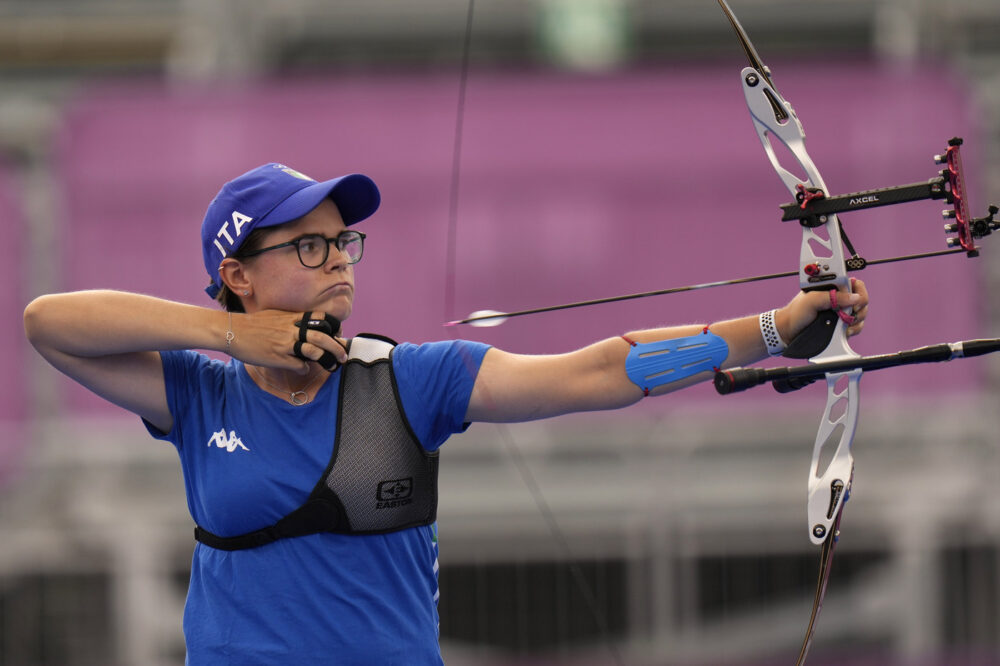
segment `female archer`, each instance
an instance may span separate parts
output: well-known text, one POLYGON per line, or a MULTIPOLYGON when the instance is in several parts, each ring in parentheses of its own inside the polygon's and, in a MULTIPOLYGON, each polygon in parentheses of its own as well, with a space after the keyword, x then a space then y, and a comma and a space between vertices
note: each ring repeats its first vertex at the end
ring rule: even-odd
MULTIPOLYGON (((436 510, 438 450, 448 437, 475 422, 512 422, 546 418, 573 412, 620 408, 709 379, 715 368, 750 364, 778 352, 832 303, 828 292, 798 293, 789 303, 768 313, 712 323, 635 331, 562 354, 527 356, 465 340, 400 345, 384 337, 345 337, 339 325, 350 317, 355 298, 354 269, 365 250, 365 234, 354 227, 377 210, 381 195, 370 178, 356 174, 320 182, 274 162, 254 169, 227 183, 210 204, 200 231, 210 293, 222 310, 109 290, 44 295, 28 305, 24 315, 27 337, 48 363, 95 393, 141 417, 153 437, 171 442, 179 454, 197 539, 183 623, 189 664, 442 664, 438 643, 436 510), (227 353, 229 361, 211 360, 194 349, 227 353)), ((861 331, 869 307, 865 286, 856 280, 853 293, 836 293, 836 303, 853 317, 847 334, 861 331)))

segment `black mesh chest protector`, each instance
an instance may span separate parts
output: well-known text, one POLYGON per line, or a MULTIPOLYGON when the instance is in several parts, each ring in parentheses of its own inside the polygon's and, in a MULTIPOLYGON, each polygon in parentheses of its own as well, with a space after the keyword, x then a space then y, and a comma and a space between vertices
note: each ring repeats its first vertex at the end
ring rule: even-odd
POLYGON ((303 505, 269 527, 235 537, 220 537, 199 527, 195 527, 195 538, 200 542, 220 550, 238 550, 260 546, 279 539, 324 532, 347 534, 377 534, 433 523, 436 518, 438 454, 425 451, 411 430, 400 405, 391 362, 392 341, 371 336, 356 336, 351 342, 348 361, 342 368, 335 444, 332 457, 317 484, 303 505))

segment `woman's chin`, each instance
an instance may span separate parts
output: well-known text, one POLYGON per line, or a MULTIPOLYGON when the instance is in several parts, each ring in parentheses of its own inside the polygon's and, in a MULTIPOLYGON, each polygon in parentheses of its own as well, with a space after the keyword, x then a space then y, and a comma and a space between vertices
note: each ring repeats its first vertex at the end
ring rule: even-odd
POLYGON ((350 299, 346 299, 341 296, 325 299, 316 305, 315 310, 324 312, 336 318, 341 321, 348 319, 352 312, 353 305, 350 299))

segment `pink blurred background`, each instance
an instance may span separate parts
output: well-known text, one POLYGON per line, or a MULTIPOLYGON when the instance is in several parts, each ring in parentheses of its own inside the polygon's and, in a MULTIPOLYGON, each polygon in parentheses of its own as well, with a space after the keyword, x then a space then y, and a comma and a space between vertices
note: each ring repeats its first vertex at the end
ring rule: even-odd
MULTIPOLYGON (((796 292, 795 279, 647 299, 513 320, 498 328, 444 328, 441 323, 479 309, 514 310, 796 268, 800 234, 793 223, 781 223, 778 205, 791 200, 763 155, 743 102, 738 69, 726 64, 592 76, 477 72, 468 83, 458 199, 456 260, 450 266, 446 251, 458 81, 452 74, 305 78, 211 87, 103 83, 83 88, 66 109, 55 148, 59 170, 59 244, 50 268, 60 290, 114 287, 212 307, 199 249, 199 227, 205 208, 223 182, 261 163, 280 160, 320 180, 355 171, 369 174, 382 188, 383 208, 361 228, 369 235, 365 259, 357 268, 358 298, 346 332, 373 331, 416 343, 457 335, 528 353, 562 351, 640 327, 718 320, 780 306, 796 292), (453 278, 454 311, 445 312, 445 293, 453 278)), ((932 158, 953 134, 966 136, 965 158, 975 215, 986 209, 975 177, 980 159, 969 96, 948 72, 855 64, 775 63, 778 86, 795 106, 809 134, 809 150, 834 193, 924 181, 937 173, 932 158)), ((979 262, 951 257, 868 269, 863 275, 875 298, 869 327, 853 346, 863 354, 986 335, 980 316, 979 262)), ((868 259, 944 248, 938 202, 920 202, 841 217, 856 246, 868 259)), ((24 345, 19 312, 35 294, 16 248, 24 243, 17 184, 0 174, 0 205, 6 218, 0 270, 9 288, 0 293, 0 341, 10 350, 24 345)), ((974 362, 873 374, 863 381, 866 397, 952 397, 977 388, 983 374, 974 362)), ((717 413, 743 408, 782 410, 790 400, 821 400, 815 392, 779 398, 768 388, 723 400, 707 384, 665 401, 648 401, 641 410, 698 407, 717 413)), ((0 384, 0 418, 16 422, 26 417, 30 364, 24 355, 10 354, 0 384)), ((70 413, 114 413, 116 409, 60 378, 61 401, 54 408, 70 413)))

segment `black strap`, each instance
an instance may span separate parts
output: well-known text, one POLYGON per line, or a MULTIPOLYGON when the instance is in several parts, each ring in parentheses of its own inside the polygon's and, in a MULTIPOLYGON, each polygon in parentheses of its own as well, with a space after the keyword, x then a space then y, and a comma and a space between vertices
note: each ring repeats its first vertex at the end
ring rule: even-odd
POLYGON ((314 497, 273 525, 259 530, 241 535, 229 537, 218 536, 199 526, 194 527, 194 535, 196 540, 213 548, 230 551, 259 547, 281 539, 337 530, 343 531, 350 528, 340 501, 330 492, 328 497, 314 497))

